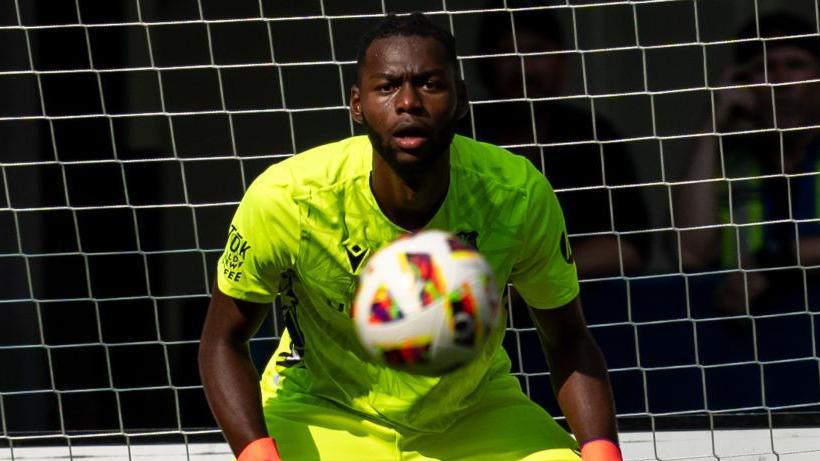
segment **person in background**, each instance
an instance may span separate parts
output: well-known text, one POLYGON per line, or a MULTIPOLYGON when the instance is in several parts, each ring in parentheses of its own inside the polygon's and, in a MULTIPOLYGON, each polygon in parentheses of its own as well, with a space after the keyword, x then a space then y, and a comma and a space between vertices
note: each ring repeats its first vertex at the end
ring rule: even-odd
MULTIPOLYGON (((820 162, 820 131, 814 128, 820 121, 820 84, 813 80, 820 78, 820 43, 815 26, 794 15, 776 12, 759 17, 759 35, 765 39, 765 48, 759 40, 743 42, 735 49, 734 64, 725 71, 724 86, 755 85, 716 92, 713 127, 719 135, 700 138, 693 156, 687 178, 694 182, 678 188, 676 224, 680 227, 696 227, 681 233, 682 264, 685 271, 736 270, 714 276, 704 289, 706 301, 720 313, 735 315, 747 313, 747 307, 754 312, 766 312, 788 305, 804 306, 803 276, 790 268, 820 264, 820 162), (805 37, 778 39, 771 38, 796 35, 805 37)), ((756 37, 758 24, 753 19, 740 31, 740 37, 756 37)), ((820 280, 808 272, 808 293, 817 292, 820 280)))
MULTIPOLYGON (((476 136, 501 145, 525 145, 514 150, 529 156, 540 166, 540 150, 531 146, 537 138, 537 144, 573 143, 543 148, 544 174, 556 189, 598 186, 594 189, 559 192, 569 234, 603 233, 596 235, 574 237, 572 243, 580 278, 607 277, 641 273, 647 260, 649 245, 648 234, 630 234, 618 237, 615 232, 626 230, 643 230, 649 227, 644 197, 638 187, 611 189, 613 199, 622 205, 612 217, 609 191, 601 186, 638 184, 636 170, 629 154, 622 143, 609 143, 603 146, 595 141, 617 139, 621 137, 609 122, 599 115, 563 100, 547 99, 532 102, 532 111, 528 102, 503 102, 474 105, 476 136)), ((511 100, 526 98, 553 98, 561 96, 567 74, 567 53, 552 53, 524 57, 524 67, 519 56, 484 58, 480 63, 481 78, 492 99, 511 100)), ((511 53, 516 49, 520 53, 555 52, 565 49, 562 29, 553 9, 518 11, 513 14, 515 37, 508 14, 486 15, 480 28, 479 54, 511 53)))

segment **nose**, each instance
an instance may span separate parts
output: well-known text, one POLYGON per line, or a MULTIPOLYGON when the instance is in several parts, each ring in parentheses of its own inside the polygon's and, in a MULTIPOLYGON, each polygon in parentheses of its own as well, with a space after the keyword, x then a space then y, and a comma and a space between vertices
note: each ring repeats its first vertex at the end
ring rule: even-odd
POLYGON ((417 89, 411 82, 406 82, 401 85, 397 96, 396 109, 398 113, 415 113, 419 111, 421 107, 420 95, 418 94, 417 89))

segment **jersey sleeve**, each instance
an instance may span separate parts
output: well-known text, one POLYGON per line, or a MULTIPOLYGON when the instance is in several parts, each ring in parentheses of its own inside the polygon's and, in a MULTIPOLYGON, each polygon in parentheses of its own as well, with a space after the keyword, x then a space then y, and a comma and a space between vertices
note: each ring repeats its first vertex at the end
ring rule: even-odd
POLYGON ((554 191, 543 175, 528 163, 527 202, 527 215, 522 227, 522 250, 511 274, 511 281, 527 303, 532 307, 545 309, 559 307, 568 303, 578 295, 579 287, 575 265, 566 230, 565 222, 562 211, 554 191))
POLYGON ((253 182, 246 192, 237 209, 228 230, 227 242, 223 253, 218 262, 217 281, 220 291, 236 299, 260 303, 271 302, 279 293, 282 274, 293 268, 298 247, 299 223, 299 210, 292 198, 286 172, 272 167, 253 182))

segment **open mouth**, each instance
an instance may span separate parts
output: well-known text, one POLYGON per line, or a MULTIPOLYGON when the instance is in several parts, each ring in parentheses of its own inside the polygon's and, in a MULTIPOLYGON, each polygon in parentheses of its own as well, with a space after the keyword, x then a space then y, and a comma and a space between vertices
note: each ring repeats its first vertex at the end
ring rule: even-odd
POLYGON ((421 147, 429 138, 429 131, 421 127, 409 127, 396 130, 393 134, 393 137, 398 147, 403 150, 415 150, 421 147))

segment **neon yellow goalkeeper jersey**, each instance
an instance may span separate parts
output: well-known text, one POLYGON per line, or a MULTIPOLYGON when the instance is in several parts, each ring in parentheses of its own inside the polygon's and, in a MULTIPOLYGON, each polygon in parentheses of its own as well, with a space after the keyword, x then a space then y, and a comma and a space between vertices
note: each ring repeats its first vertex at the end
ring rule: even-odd
MULTIPOLYGON (((367 136, 358 136, 318 147, 271 166, 252 183, 242 200, 231 223, 226 248, 218 263, 218 289, 239 300, 266 303, 278 298, 287 330, 263 377, 263 391, 276 388, 277 397, 307 395, 327 400, 386 423, 419 430, 442 430, 480 398, 488 379, 510 370, 510 361, 502 346, 503 328, 495 332, 475 361, 443 377, 427 377, 408 374, 368 362, 356 336, 350 314, 358 276, 369 255, 407 231, 394 224, 381 212, 369 185, 373 151, 367 136)), ((451 173, 449 189, 445 200, 426 228, 449 230, 480 250, 493 268, 500 293, 510 281, 530 305, 540 308, 553 308, 570 302, 580 291, 560 205, 546 178, 526 159, 494 146, 456 135, 450 147, 451 173)))

